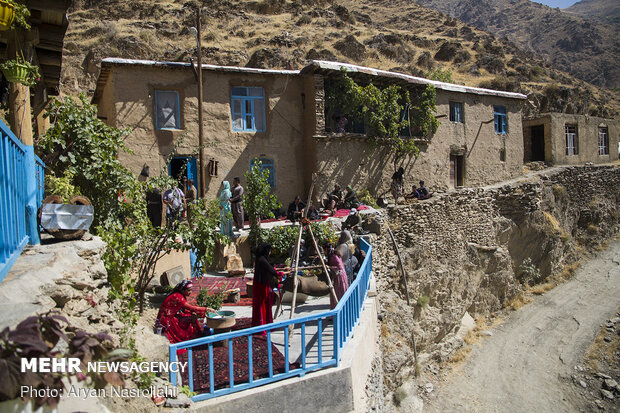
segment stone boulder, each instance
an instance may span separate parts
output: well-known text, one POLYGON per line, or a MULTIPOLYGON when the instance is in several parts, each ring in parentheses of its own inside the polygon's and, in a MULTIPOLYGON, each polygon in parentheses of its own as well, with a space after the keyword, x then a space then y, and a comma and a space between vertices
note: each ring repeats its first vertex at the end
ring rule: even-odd
POLYGON ((356 61, 362 61, 366 56, 366 47, 361 43, 352 35, 348 35, 345 39, 339 41, 334 44, 334 48, 347 57, 356 61))

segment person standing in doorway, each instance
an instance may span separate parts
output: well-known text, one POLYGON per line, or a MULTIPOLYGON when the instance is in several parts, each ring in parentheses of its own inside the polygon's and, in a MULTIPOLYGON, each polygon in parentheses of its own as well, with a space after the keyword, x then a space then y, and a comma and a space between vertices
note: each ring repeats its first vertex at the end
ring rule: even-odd
POLYGON ((232 196, 230 200, 234 223, 237 230, 242 230, 244 225, 243 197, 244 189, 240 184, 240 180, 237 176, 233 180, 233 185, 232 196))
POLYGON ((182 214, 186 207, 185 200, 185 195, 181 189, 182 183, 177 181, 175 186, 166 191, 163 196, 163 203, 167 206, 166 215, 166 223, 169 227, 177 225, 182 216, 182 214))

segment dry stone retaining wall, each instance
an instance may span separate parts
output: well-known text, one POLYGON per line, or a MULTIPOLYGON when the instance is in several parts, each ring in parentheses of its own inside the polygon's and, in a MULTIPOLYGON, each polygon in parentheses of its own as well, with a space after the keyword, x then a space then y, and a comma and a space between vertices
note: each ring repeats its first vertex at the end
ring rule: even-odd
POLYGON ((586 167, 551 168, 531 177, 490 187, 460 190, 437 196, 429 200, 388 208, 380 219, 391 227, 403 259, 411 305, 407 305, 400 267, 390 238, 385 231, 373 242, 375 254, 373 268, 378 281, 383 356, 383 371, 388 389, 395 389, 414 372, 412 333, 423 361, 429 358, 444 360, 463 342, 455 334, 465 313, 484 315, 501 309, 520 292, 524 282, 523 261, 529 258, 540 273, 539 281, 562 270, 565 265, 578 259, 587 248, 597 245, 617 232, 619 226, 620 168, 616 166, 586 167))

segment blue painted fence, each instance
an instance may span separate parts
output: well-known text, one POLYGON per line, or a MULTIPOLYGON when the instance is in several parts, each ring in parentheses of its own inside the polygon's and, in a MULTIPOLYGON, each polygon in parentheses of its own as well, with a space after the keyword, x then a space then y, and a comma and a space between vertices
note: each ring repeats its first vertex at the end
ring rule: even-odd
POLYGON ((24 145, 13 133, 4 122, 0 121, 0 281, 2 281, 27 243, 39 243, 38 232, 36 225, 36 211, 40 205, 43 195, 44 173, 44 163, 34 155, 33 147, 24 145), (33 229, 33 219, 35 224, 33 229))
MULTIPOLYGON (((317 314, 272 323, 265 325, 211 336, 169 345, 169 362, 178 362, 177 350, 186 350, 188 358, 189 388, 194 391, 193 365, 194 361, 193 349, 199 346, 208 346, 209 374, 209 391, 192 397, 192 401, 199 401, 263 385, 296 376, 304 376, 307 372, 338 365, 342 356, 342 350, 352 335, 355 327, 359 322, 365 300, 367 296, 372 270, 372 246, 362 238, 361 245, 366 255, 356 278, 339 302, 335 309, 317 314), (257 379, 253 378, 252 364, 253 356, 252 344, 253 334, 266 332, 269 373, 268 377, 257 379), (235 358, 232 340, 244 336, 248 338, 249 382, 235 384, 233 374, 233 365, 235 358), (229 387, 214 390, 214 376, 213 350, 214 344, 225 340, 224 345, 228 346, 228 369, 229 387), (272 354, 272 334, 282 331, 284 339, 284 373, 274 373, 272 354), (291 326, 301 337, 300 347, 301 359, 298 368, 290 368, 288 327, 291 326), (309 339, 316 340, 317 356, 315 361, 309 361, 306 352, 309 339), (306 330, 308 326, 317 327, 316 337, 307 337, 306 330), (333 325, 333 337, 325 338, 326 326, 333 325), (324 357, 323 346, 330 346, 329 356, 324 357)), ((173 371, 170 375, 170 382, 176 385, 179 378, 173 371)))

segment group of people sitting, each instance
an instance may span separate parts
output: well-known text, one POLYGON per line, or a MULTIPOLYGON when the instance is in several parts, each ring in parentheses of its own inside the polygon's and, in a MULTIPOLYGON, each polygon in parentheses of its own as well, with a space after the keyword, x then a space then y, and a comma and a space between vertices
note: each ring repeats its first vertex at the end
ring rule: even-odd
POLYGON ((359 208, 360 202, 357 197, 357 193, 350 185, 346 187, 345 193, 342 192, 340 185, 336 183, 332 192, 328 193, 326 197, 322 201, 322 206, 324 211, 332 215, 340 208, 345 209, 359 208))
POLYGON ((432 194, 425 185, 424 181, 420 180, 419 183, 419 188, 412 184, 412 191, 408 194, 403 194, 404 188, 404 169, 405 168, 401 167, 392 175, 391 192, 396 202, 402 197, 405 199, 415 199, 422 200, 431 198, 432 194))

